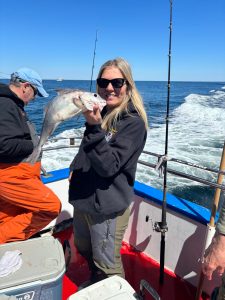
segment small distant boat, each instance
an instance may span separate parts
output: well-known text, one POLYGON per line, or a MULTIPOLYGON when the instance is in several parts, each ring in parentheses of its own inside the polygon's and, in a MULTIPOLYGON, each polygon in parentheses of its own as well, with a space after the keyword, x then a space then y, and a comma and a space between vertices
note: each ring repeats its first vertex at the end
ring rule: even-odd
POLYGON ((63 78, 60 78, 56 79, 57 82, 59 82, 63 81, 63 78))

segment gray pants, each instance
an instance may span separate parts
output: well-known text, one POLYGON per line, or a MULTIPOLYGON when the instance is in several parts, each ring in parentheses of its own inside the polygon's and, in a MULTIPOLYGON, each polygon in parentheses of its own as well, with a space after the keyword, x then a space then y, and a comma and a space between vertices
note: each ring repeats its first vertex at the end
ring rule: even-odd
POLYGON ((88 262, 90 270, 92 274, 92 281, 95 282, 110 276, 117 275, 124 277, 124 272, 121 259, 120 250, 124 234, 127 227, 130 213, 129 208, 120 213, 115 213, 109 216, 99 215, 101 216, 95 216, 83 213, 78 210, 74 209, 74 242, 80 254, 85 257, 88 262))

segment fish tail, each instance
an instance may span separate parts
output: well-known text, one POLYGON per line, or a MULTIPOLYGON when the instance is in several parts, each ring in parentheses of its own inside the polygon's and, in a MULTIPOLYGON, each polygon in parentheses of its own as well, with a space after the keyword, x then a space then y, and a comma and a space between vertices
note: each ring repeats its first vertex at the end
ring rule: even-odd
POLYGON ((32 164, 34 164, 38 159, 41 151, 41 147, 35 147, 32 153, 29 158, 29 162, 32 164))

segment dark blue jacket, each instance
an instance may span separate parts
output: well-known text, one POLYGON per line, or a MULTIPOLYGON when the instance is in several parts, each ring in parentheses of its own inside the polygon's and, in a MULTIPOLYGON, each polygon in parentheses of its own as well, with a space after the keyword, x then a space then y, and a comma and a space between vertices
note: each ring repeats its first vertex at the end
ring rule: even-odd
MULTIPOLYGON (((69 193, 69 202, 75 207, 81 211, 91 214, 102 214, 107 215, 121 211, 127 208, 133 199, 133 188, 138 159, 144 147, 147 134, 144 122, 138 114, 131 103, 129 103, 129 113, 125 112, 122 113, 118 122, 116 130, 113 134, 105 132, 100 125, 88 125, 86 122, 86 128, 80 148, 71 165, 71 169, 73 173, 70 184, 69 193)), ((103 116, 106 110, 103 109, 103 116)))
POLYGON ((34 128, 32 124, 30 123, 24 110, 24 102, 15 94, 9 89, 8 85, 0 84, 0 163, 16 163, 26 161, 27 157, 32 153, 34 146, 32 138, 39 138, 35 137, 36 133, 34 128))

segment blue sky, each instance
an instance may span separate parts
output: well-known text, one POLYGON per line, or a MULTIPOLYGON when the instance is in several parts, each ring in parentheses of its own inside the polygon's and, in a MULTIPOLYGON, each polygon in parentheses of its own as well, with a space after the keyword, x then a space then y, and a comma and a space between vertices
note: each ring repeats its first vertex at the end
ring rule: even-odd
MULTIPOLYGON (((96 51, 94 74, 93 78, 95 79, 99 68, 106 60, 120 56, 128 60, 133 70, 134 80, 167 80, 168 64, 169 18, 169 0, 116 0, 112 1, 94 0, 85 1, 71 0, 1 0, 0 15, 0 78, 4 77, 21 67, 29 67, 35 69, 45 79, 55 79, 61 77, 65 79, 90 79, 96 30, 98 30, 98 39, 96 51)), ((225 0, 173 0, 173 20, 172 43, 171 80, 190 81, 225 81, 225 0)))

